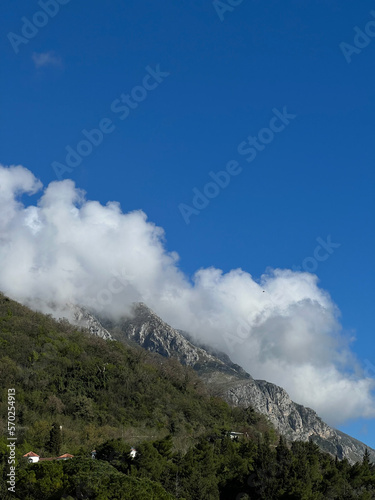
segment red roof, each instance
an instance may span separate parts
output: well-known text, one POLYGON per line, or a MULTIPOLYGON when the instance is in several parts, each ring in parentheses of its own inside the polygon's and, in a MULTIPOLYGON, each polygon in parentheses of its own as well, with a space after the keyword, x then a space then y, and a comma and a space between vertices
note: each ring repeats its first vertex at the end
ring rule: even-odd
POLYGON ((39 457, 39 461, 49 461, 63 459, 73 458, 74 456, 70 454, 66 453, 58 457, 48 457, 40 458, 39 455, 35 454, 35 453, 31 451, 26 454, 22 457, 39 457))

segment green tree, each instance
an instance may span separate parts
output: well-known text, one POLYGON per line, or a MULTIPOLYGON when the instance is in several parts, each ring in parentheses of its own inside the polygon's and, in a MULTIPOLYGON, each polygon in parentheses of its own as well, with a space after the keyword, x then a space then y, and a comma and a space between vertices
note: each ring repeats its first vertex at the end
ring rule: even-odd
POLYGON ((50 431, 49 439, 47 443, 47 447, 48 451, 57 455, 59 455, 61 449, 62 441, 62 435, 61 430, 59 425, 55 422, 52 427, 50 431))

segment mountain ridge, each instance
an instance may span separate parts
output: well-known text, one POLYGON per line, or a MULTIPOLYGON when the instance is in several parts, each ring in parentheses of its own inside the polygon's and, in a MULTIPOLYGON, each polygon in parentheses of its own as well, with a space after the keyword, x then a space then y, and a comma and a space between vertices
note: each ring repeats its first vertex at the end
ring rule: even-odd
POLYGON ((134 342, 148 351, 156 352, 165 357, 176 357, 181 363, 192 367, 209 387, 212 392, 221 397, 233 406, 247 407, 251 406, 260 413, 267 416, 276 429, 290 441, 300 440, 304 441, 313 440, 323 450, 341 459, 346 458, 352 464, 362 459, 364 451, 368 449, 372 461, 375 462, 375 451, 363 443, 331 427, 322 420, 313 409, 305 407, 293 401, 285 390, 275 384, 262 380, 256 380, 240 366, 232 362, 228 355, 214 351, 207 346, 197 345, 189 333, 173 328, 165 322, 144 303, 138 303, 133 306, 133 316, 125 316, 118 321, 100 317, 97 321, 114 339, 125 342, 134 342))

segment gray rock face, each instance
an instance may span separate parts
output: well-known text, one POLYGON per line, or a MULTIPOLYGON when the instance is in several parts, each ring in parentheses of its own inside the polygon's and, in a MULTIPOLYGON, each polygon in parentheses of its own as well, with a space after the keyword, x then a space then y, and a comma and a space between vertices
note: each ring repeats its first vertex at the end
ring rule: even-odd
POLYGON ((166 357, 177 357, 181 363, 192 367, 198 363, 206 363, 214 358, 201 349, 195 347, 178 332, 164 322, 142 303, 134 306, 133 310, 134 314, 134 318, 123 319, 119 326, 122 333, 128 338, 136 342, 143 347, 150 351, 158 353, 166 357))
POLYGON ((78 306, 70 306, 71 310, 73 314, 73 322, 78 326, 88 329, 91 335, 97 336, 106 340, 114 340, 112 336, 102 325, 99 320, 86 309, 78 306))
POLYGON ((176 358, 183 364, 202 371, 215 369, 219 370, 230 370, 227 364, 209 353, 204 349, 194 345, 180 332, 171 327, 163 321, 143 303, 133 305, 133 317, 125 317, 116 323, 107 319, 102 321, 118 340, 132 341, 136 343, 149 351, 158 353, 165 357, 172 357, 176 358))
POLYGON ((266 415, 278 431, 288 439, 292 441, 298 440, 307 441, 311 439, 324 451, 328 452, 340 459, 347 458, 351 464, 362 459, 365 449, 368 448, 371 458, 375 463, 375 451, 351 437, 329 426, 311 409, 298 404, 292 401, 284 389, 268 382, 261 380, 235 381, 232 386, 224 390, 223 397, 232 405, 245 407, 252 406, 260 413, 266 415))
MULTIPOLYGON (((227 355, 211 351, 209 347, 197 346, 189 335, 171 327, 163 321, 144 304, 135 304, 132 318, 124 318, 119 322, 114 323, 108 320, 102 322, 115 338, 119 340, 135 342, 147 350, 158 353, 166 357, 175 357, 183 364, 193 367, 209 387, 213 393, 222 397, 233 406, 252 407, 260 413, 268 417, 277 430, 288 439, 292 441, 299 440, 306 441, 311 439, 319 445, 321 449, 341 459, 346 457, 351 464, 361 460, 366 447, 375 463, 375 451, 353 438, 328 426, 313 410, 293 402, 283 388, 263 380, 255 380, 239 366, 232 363, 227 355)), ((101 325, 98 320, 96 324, 101 325)))

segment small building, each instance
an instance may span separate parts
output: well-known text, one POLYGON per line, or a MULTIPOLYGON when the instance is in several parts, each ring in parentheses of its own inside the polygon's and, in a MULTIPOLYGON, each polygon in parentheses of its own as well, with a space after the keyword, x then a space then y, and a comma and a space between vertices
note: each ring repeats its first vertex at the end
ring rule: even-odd
POLYGON ((62 455, 58 457, 57 456, 57 460, 65 460, 69 459, 74 458, 74 456, 70 454, 66 453, 62 455))
POLYGON ((229 434, 229 436, 232 440, 236 440, 237 442, 243 435, 244 437, 244 434, 240 432, 231 431, 229 434))
POLYGON ((64 460, 70 459, 74 457, 73 455, 66 453, 58 457, 41 457, 35 453, 31 451, 26 454, 22 457, 26 458, 29 463, 35 463, 43 461, 64 460))
POLYGON ((22 456, 25 458, 26 458, 29 463, 35 463, 39 461, 40 457, 35 453, 31 451, 22 456))

